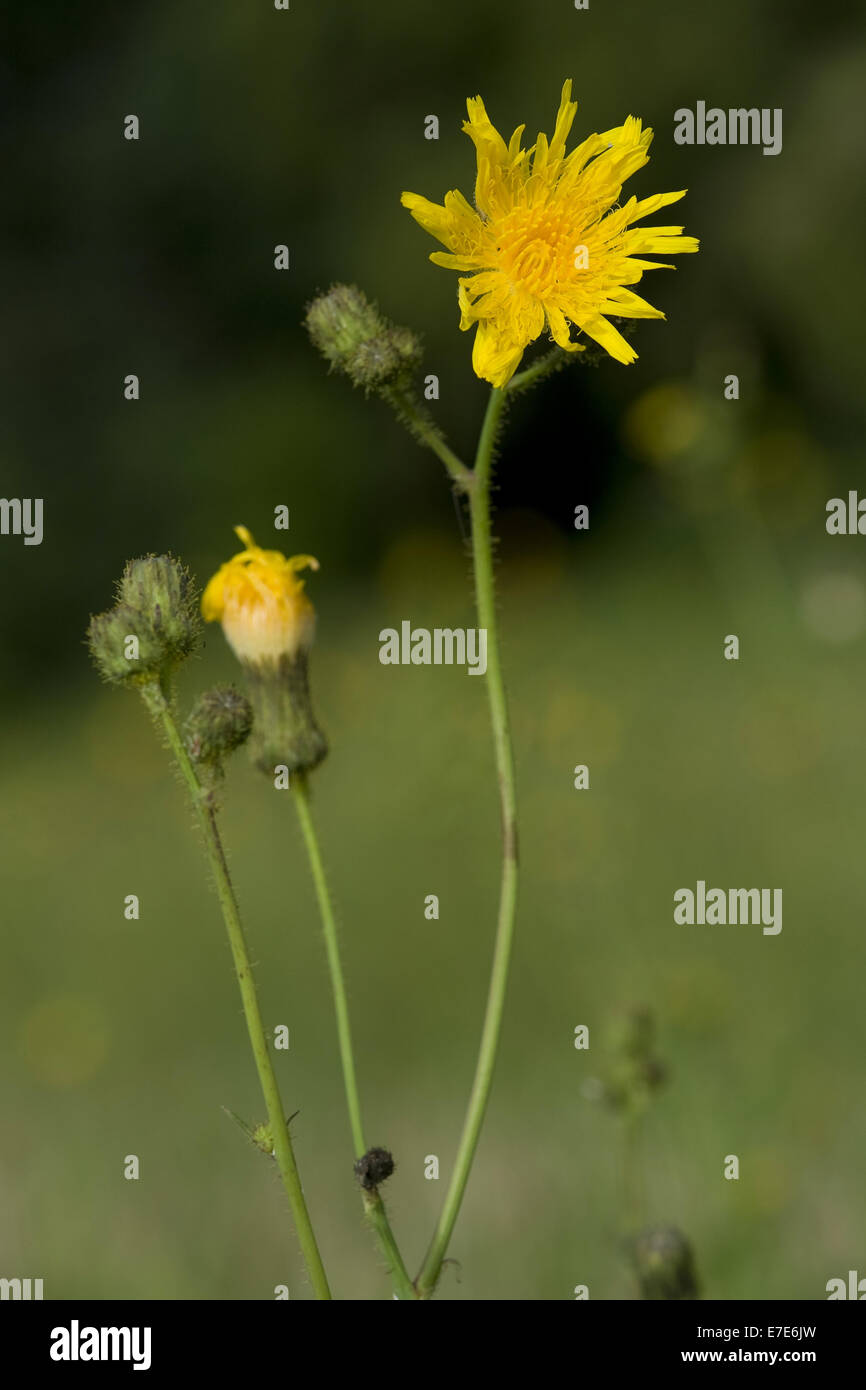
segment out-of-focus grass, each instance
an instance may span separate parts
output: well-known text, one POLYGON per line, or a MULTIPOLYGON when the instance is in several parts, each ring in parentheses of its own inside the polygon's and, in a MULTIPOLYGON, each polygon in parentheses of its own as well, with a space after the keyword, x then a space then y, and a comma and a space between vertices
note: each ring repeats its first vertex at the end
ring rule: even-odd
MULTIPOLYGON (((516 953, 497 1080, 480 1150, 442 1288, 450 1298, 569 1298, 579 1282, 597 1299, 632 1295, 619 1250, 618 1134, 612 1118, 580 1095, 598 1059, 572 1047, 574 1025, 587 1022, 593 1042, 611 1009, 636 1001, 653 1007, 672 1074, 645 1128, 648 1218, 677 1223, 692 1239, 707 1296, 822 1298, 827 1279, 854 1266, 864 1225, 862 1074, 862 804, 864 659, 862 645, 811 639, 790 593, 790 642, 762 605, 720 594, 696 550, 661 544, 625 516, 601 547, 520 515, 504 519, 500 595, 519 774, 523 874, 516 953), (672 893, 700 878, 717 885, 783 888, 784 930, 773 939, 754 927, 676 927, 672 893), (741 662, 722 660, 722 636, 740 633, 741 662), (572 767, 590 765, 590 791, 573 790, 572 767), (739 1155, 740 1181, 723 1180, 724 1158, 739 1155)), ((257 1121, 262 1113, 216 897, 208 890, 188 808, 135 698, 90 682, 82 675, 59 702, 51 691, 11 728, 4 768, 4 917, 0 1243, 5 1273, 44 1278, 46 1297, 271 1298, 276 1283, 309 1297, 275 1172, 220 1109, 257 1121), (124 920, 123 897, 140 895, 140 921, 124 920), (141 1181, 123 1179, 127 1154, 139 1155, 141 1181)), ((387 625, 471 625, 465 562, 456 540, 420 532, 383 556, 377 585, 353 593, 328 587, 327 566, 313 583, 321 617, 313 687, 334 751, 315 780, 315 806, 340 915, 369 1140, 393 1147, 399 1166, 386 1195, 411 1267, 420 1263, 450 1168, 474 1063, 494 922, 499 827, 482 681, 456 670, 381 667, 377 632, 387 625), (439 1155, 442 1179, 424 1180, 425 1157, 439 1155), (439 894, 440 920, 424 919, 424 897, 439 894)), ((336 1295, 388 1297, 354 1189, 329 993, 314 904, 291 804, 239 758, 227 778, 224 828, 269 1024, 288 1023, 292 1049, 276 1056, 306 1191, 336 1295)), ((184 699, 201 684, 236 675, 219 633, 210 629, 204 658, 183 674, 184 699)))

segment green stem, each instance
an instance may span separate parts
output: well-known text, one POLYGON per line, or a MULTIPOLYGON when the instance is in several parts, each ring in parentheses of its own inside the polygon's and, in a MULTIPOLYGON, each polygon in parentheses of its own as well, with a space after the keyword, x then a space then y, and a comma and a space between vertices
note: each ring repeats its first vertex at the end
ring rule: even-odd
POLYGON ((459 490, 468 493, 473 484, 473 474, 450 447, 436 424, 426 412, 419 407, 411 391, 407 389, 392 388, 385 392, 386 397, 410 433, 420 442, 431 449, 443 463, 459 490))
MULTIPOLYGON (((314 822, 311 813, 308 780, 302 771, 291 776, 291 785, 315 888, 322 924, 335 1009, 340 1053, 351 1130, 356 1157, 360 1157, 366 1152, 346 990, 336 922, 314 822)), ((399 1299, 415 1299, 415 1292, 390 1226, 383 1202, 377 1190, 363 1191, 365 1212, 386 1260, 399 1299)))
POLYGON ((362 1156, 366 1152, 356 1071, 353 1052, 347 996, 340 954, 336 923, 326 877, 310 808, 308 782, 304 773, 296 773, 290 778, 296 808, 307 852, 322 923, 335 1008, 339 1045, 350 1124, 356 1157, 362 1156))
POLYGON ((217 824, 215 808, 199 780, 177 727, 171 707, 164 691, 156 684, 143 690, 146 703, 161 726, 187 787, 204 838, 205 848, 228 935, 241 995, 248 1032, 267 1112, 276 1161, 292 1212, 301 1248, 317 1299, 331 1299, 331 1294, 304 1197, 285 1114, 268 1047, 238 907, 217 824))
POLYGON ((643 1189, 639 1150, 641 1119, 630 1104, 622 1118, 622 1183, 623 1205, 623 1227, 625 1235, 636 1235, 643 1224, 643 1189))
POLYGON ((490 513, 490 486, 493 451, 506 395, 503 389, 492 390, 480 435, 469 495, 478 626, 487 631, 487 687, 499 787, 502 827, 502 860, 499 911, 487 1004, 473 1084, 453 1173, 436 1230, 415 1286, 420 1298, 430 1298, 435 1288, 465 1191, 491 1089, 501 1027, 512 946, 516 905, 518 860, 515 779, 506 698, 501 669, 494 590, 493 546, 490 513))
POLYGON ((378 1189, 362 1191, 365 1216, 375 1236, 381 1252, 386 1262, 397 1299, 403 1301, 414 1301, 417 1297, 415 1289, 390 1225, 384 1204, 378 1189))

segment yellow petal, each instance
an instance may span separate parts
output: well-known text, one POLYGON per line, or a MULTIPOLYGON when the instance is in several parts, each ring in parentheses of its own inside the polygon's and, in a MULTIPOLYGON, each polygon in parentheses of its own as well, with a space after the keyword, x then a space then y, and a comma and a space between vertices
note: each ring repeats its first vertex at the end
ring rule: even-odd
POLYGON ((579 322, 580 329, 602 346, 614 359, 626 365, 636 360, 638 355, 625 338, 604 318, 599 313, 583 317, 579 322))
POLYGON ((479 269, 477 258, 473 256, 463 256, 447 252, 432 252, 429 257, 430 261, 445 268, 463 272, 479 269))
POLYGON ((636 318, 665 318, 664 313, 651 305, 636 294, 626 288, 622 287, 610 292, 605 301, 599 307, 601 313, 610 314, 614 316, 636 318))
POLYGON ((645 229, 635 229, 631 235, 635 238, 634 242, 629 244, 629 251, 670 254, 675 253, 689 253, 698 252, 699 242, 697 238, 678 234, 683 230, 674 228, 669 229, 647 228, 645 229))
POLYGON ((473 347, 472 361, 475 374, 497 388, 507 384, 519 364, 525 347, 516 345, 502 336, 501 332, 488 321, 483 321, 479 323, 473 347))
POLYGON ((468 121, 463 123, 463 129, 473 139, 478 149, 488 145, 491 157, 499 163, 505 162, 507 155, 507 148, 503 139, 488 117, 482 97, 467 98, 468 121))
POLYGON ((224 575, 221 569, 211 579, 206 586, 202 596, 201 605, 201 611, 204 622, 220 621, 224 608, 224 575))
POLYGON ((559 160, 563 156, 567 139, 574 121, 578 106, 577 102, 571 100, 572 80, 567 78, 562 87, 560 104, 556 119, 554 132, 550 142, 550 160, 559 160))
POLYGON ((525 123, 515 129, 509 143, 507 152, 509 161, 513 162, 520 151, 520 145, 522 136, 525 129, 525 123))
POLYGON ((551 333, 556 344, 561 348, 567 351, 581 351, 582 345, 571 341, 569 326, 565 316, 560 309, 554 306, 548 305, 547 310, 548 321, 551 333))
POLYGON ((453 249, 453 224, 451 216, 444 206, 438 205, 423 197, 412 193, 404 192, 401 196, 401 204, 407 208, 412 216, 424 229, 451 249, 453 249))
POLYGON ((634 199, 630 200, 628 207, 629 216, 627 221, 634 222, 646 216, 651 215, 663 207, 667 206, 679 200, 685 196, 687 190, 654 195, 638 201, 634 199))

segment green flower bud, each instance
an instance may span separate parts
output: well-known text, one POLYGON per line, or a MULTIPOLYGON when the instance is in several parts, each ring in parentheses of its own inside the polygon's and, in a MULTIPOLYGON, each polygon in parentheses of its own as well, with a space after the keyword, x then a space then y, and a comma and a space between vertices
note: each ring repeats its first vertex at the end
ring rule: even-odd
POLYGON ((364 387, 366 391, 383 389, 409 377, 422 358, 420 345, 408 329, 389 324, 375 337, 361 343, 353 355, 350 370, 354 384, 364 387))
POLYGON ((219 767, 225 757, 236 749, 248 738, 253 722, 252 708, 248 700, 232 687, 215 687, 200 696, 184 726, 184 735, 187 748, 194 763, 209 767, 219 767))
POLYGON ((93 660, 104 679, 112 684, 139 684, 156 679, 160 674, 164 659, 164 649, 141 614, 128 604, 121 603, 106 612, 92 617, 88 628, 87 639, 93 660))
POLYGON ((595 1079, 594 1094, 617 1110, 638 1113, 646 1108, 653 1093, 667 1080, 668 1068, 655 1054, 655 1021, 650 1011, 642 1006, 621 1011, 607 1022, 602 1039, 602 1075, 595 1079))
POLYGON ((630 1242, 630 1253, 643 1300, 692 1300, 700 1297, 693 1252, 687 1238, 675 1227, 656 1227, 644 1231, 630 1242))
POLYGON ((311 702, 308 674, 308 653, 302 649, 293 656, 283 655, 275 661, 244 664, 254 716, 250 747, 250 755, 256 767, 271 776, 277 766, 285 766, 289 772, 310 771, 324 759, 328 750, 327 742, 316 721, 311 702))
POLYGON ((334 367, 341 368, 361 344, 375 337, 381 330, 383 322, 377 310, 357 287, 337 283, 325 294, 318 297, 308 306, 305 323, 312 341, 317 348, 334 367))
POLYGON ((88 642, 94 661, 104 678, 112 683, 141 685, 166 678, 175 666, 195 649, 201 628, 193 585, 185 568, 170 556, 148 556, 128 562, 118 586, 118 601, 114 608, 91 619, 88 631, 88 642))
POLYGON ((252 1134, 253 1142, 265 1153, 271 1155, 274 1151, 274 1143, 270 1126, 267 1124, 262 1123, 257 1125, 252 1134))
POLYGON ((338 284, 309 304, 305 320, 312 342, 333 367, 347 374, 354 385, 380 392, 407 381, 421 360, 422 351, 420 342, 410 329, 396 325, 382 315, 357 287, 338 284))
POLYGON ((118 588, 119 601, 130 605, 146 617, 156 640, 162 644, 166 666, 177 664, 193 652, 197 644, 200 628, 195 587, 187 570, 180 562, 168 555, 151 555, 128 561, 118 588))

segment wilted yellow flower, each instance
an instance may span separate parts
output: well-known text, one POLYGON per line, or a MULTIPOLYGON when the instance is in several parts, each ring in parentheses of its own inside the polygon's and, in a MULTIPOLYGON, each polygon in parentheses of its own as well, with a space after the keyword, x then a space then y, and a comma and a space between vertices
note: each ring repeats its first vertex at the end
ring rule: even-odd
POLYGON ((560 348, 575 352, 585 345, 571 340, 571 325, 594 340, 619 362, 631 363, 638 354, 604 315, 633 318, 665 316, 628 288, 639 281, 646 269, 671 268, 642 256, 697 251, 699 242, 678 226, 636 227, 632 224, 683 197, 685 190, 618 204, 624 181, 647 163, 652 131, 631 115, 621 126, 590 136, 566 156, 565 144, 577 110, 568 79, 565 83, 551 140, 541 133, 531 149, 520 148, 524 125, 517 128, 507 145, 489 120, 481 97, 467 100, 468 118, 462 127, 476 145, 477 162, 474 209, 458 190, 447 193, 442 206, 409 192, 401 200, 418 222, 448 249, 431 255, 433 263, 472 274, 460 279, 458 294, 462 330, 478 324, 472 359, 476 374, 499 387, 506 385, 519 364, 525 348, 547 328, 560 348))
POLYGON ((245 548, 221 567, 206 586, 202 599, 202 615, 206 621, 220 621, 229 644, 245 670, 252 714, 249 750, 254 762, 264 773, 307 771, 318 765, 327 753, 327 741, 316 723, 309 694, 308 657, 315 630, 315 612, 297 572, 308 567, 319 569, 318 561, 308 554, 290 557, 258 547, 246 527, 234 528, 245 548))
POLYGON ((207 584, 202 599, 202 615, 206 621, 220 621, 226 637, 239 660, 253 664, 293 657, 311 645, 315 628, 315 611, 304 591, 304 581, 298 578, 298 571, 306 568, 319 569, 318 561, 308 554, 286 558, 281 552, 265 550, 257 546, 246 527, 234 527, 245 548, 225 563, 207 584))

